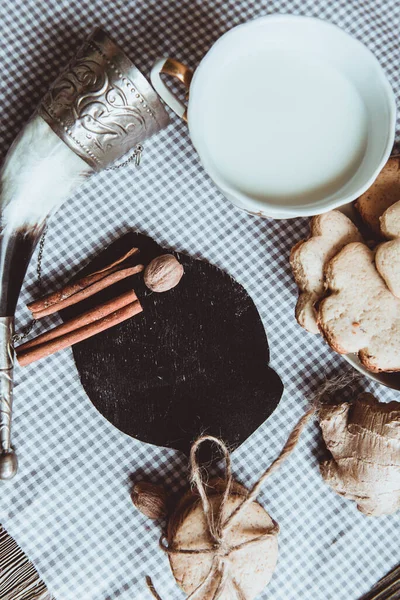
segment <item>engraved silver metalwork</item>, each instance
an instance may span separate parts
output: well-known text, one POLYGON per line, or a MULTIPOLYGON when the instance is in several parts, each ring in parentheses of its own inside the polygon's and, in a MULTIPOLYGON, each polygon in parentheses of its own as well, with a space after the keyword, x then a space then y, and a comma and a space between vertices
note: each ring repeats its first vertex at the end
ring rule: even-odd
POLYGON ((13 377, 14 355, 13 343, 14 317, 0 317, 0 447, 1 451, 0 456, 0 479, 4 480, 13 478, 16 473, 18 468, 17 456, 11 446, 11 433, 13 390, 13 377))
POLYGON ((134 147, 164 127, 169 123, 169 117, 157 94, 147 80, 126 56, 102 30, 96 29, 79 51, 67 68, 55 81, 37 109, 40 115, 69 147, 92 167, 98 171, 109 166, 134 147))

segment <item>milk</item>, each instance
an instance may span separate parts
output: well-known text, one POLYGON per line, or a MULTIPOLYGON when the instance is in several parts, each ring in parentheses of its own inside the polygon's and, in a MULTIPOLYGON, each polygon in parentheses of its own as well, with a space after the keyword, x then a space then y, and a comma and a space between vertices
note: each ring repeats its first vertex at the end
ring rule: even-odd
POLYGON ((256 43, 252 49, 242 49, 239 55, 226 60, 217 73, 211 74, 202 90, 202 138, 208 154, 207 158, 229 185, 253 198, 270 202, 298 204, 318 200, 328 196, 351 178, 360 164, 367 142, 367 119, 365 106, 355 87, 345 76, 326 61, 322 62, 313 55, 256 43))

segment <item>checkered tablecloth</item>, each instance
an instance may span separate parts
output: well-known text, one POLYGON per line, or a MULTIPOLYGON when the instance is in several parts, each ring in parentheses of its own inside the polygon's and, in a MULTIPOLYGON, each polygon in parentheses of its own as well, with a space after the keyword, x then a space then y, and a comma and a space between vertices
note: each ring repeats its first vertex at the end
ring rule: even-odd
MULTIPOLYGON (((147 477, 162 481, 175 491, 183 485, 187 472, 187 460, 178 453, 139 442, 118 431, 97 412, 81 388, 70 349, 16 372, 14 440, 20 460, 19 477, 0 486, 0 520, 33 562, 58 600, 150 600, 144 577, 150 573, 164 600, 183 598, 175 584, 165 555, 158 548, 159 528, 133 509, 129 494, 132 477, 147 477)), ((92 179, 50 219, 43 264, 45 286, 49 291, 65 281, 98 251, 130 228, 146 233, 164 245, 209 260, 236 278, 251 294, 262 317, 270 343, 271 363, 284 381, 285 393, 275 414, 233 454, 235 477, 249 486, 280 450, 287 434, 324 378, 348 368, 345 362, 327 347, 321 338, 304 332, 293 319, 296 290, 287 264, 290 247, 308 231, 306 218, 287 221, 263 220, 241 212, 224 199, 201 168, 184 123, 173 117, 170 126, 146 143, 142 167, 102 173, 92 179)), ((170 55, 194 67, 214 41, 230 27, 261 15, 280 12, 315 16, 334 22, 366 44, 381 61, 398 98, 400 94, 399 55, 399 0, 242 0, 218 1, 120 0, 0 0, 0 98, 1 114, 0 147, 3 154, 55 76, 95 24, 103 26, 146 75, 155 57, 170 55)), ((266 600, 355 600, 400 560, 400 515, 370 520, 326 487, 319 474, 320 434, 317 425, 311 424, 292 458, 267 483, 259 499, 281 526, 279 563, 271 583, 260 598, 266 600)), ((18 328, 29 320, 25 303, 38 294, 33 260, 26 279, 17 314, 18 328)), ((399 394, 363 380, 361 387, 376 393, 382 400, 399 399, 399 394)), ((292 159, 301 148, 294 139, 287 150, 292 159)), ((38 327, 37 332, 58 322, 54 316, 38 327)))

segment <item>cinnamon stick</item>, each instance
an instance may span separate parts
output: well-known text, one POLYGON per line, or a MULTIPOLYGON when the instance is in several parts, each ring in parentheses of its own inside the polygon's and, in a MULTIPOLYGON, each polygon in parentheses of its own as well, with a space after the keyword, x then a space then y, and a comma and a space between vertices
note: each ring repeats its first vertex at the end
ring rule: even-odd
POLYGON ((101 319, 104 317, 137 300, 137 296, 133 289, 123 294, 89 310, 66 322, 22 344, 16 348, 17 355, 31 348, 37 346, 75 330, 101 319))
MULTIPOLYGON (((43 303, 41 309, 37 308, 37 305, 40 301, 33 303, 28 306, 32 312, 33 318, 37 320, 43 317, 54 313, 65 308, 73 305, 91 296, 121 280, 143 271, 144 266, 140 264, 131 267, 114 271, 104 276, 99 280, 90 280, 92 284, 89 283, 86 287, 80 287, 78 291, 66 297, 62 290, 56 293, 61 294, 58 301, 46 306, 43 303), (36 304, 36 309, 31 307, 36 304)), ((84 280, 88 281, 93 275, 97 276, 97 273, 80 280, 82 284, 84 280)))
POLYGON ((18 362, 21 366, 25 366, 84 340, 110 328, 134 316, 142 311, 142 307, 139 301, 137 300, 111 313, 100 319, 51 340, 17 353, 17 358, 18 362))
POLYGON ((94 283, 102 279, 107 275, 120 269, 121 264, 140 250, 137 248, 132 248, 120 258, 109 265, 74 282, 67 285, 63 288, 46 296, 28 304, 28 308, 33 313, 39 313, 53 305, 55 305, 82 290, 90 286, 94 283))

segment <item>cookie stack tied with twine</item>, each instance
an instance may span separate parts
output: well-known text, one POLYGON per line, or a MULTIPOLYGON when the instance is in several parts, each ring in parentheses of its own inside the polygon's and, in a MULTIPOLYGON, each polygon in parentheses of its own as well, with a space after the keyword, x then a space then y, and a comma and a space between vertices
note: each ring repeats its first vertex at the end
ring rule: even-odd
MULTIPOLYGON (((187 600, 253 600, 270 581, 276 566, 278 555, 278 539, 279 527, 262 506, 255 501, 263 484, 270 475, 275 472, 293 451, 306 424, 315 411, 313 406, 303 416, 294 428, 279 456, 267 469, 249 491, 244 486, 233 480, 230 455, 226 446, 221 440, 211 436, 202 436, 192 446, 190 455, 191 489, 181 498, 168 521, 166 532, 160 539, 160 547, 168 556, 173 574, 178 584, 187 595, 187 600), (206 442, 213 443, 220 449, 225 462, 225 478, 212 480, 206 484, 206 475, 198 461, 198 450, 206 442)), ((142 507, 147 503, 138 493, 139 489, 150 491, 141 481, 135 487, 132 495, 134 503, 147 515, 157 518, 165 512, 154 500, 157 486, 151 486, 151 504, 157 506, 157 511, 152 515, 142 507)), ((146 584, 156 600, 162 600, 149 576, 146 584)), ((164 493, 160 486, 160 499, 164 493)))

